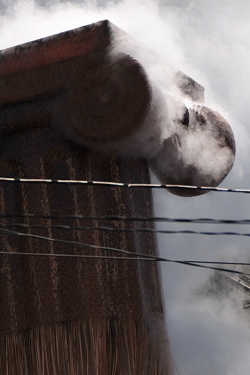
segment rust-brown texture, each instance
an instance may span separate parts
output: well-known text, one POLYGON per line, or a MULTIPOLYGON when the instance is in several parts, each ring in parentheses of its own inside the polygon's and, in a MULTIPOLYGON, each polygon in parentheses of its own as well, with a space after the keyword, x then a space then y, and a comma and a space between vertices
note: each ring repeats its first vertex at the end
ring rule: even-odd
MULTIPOLYGON (((166 331, 159 269, 156 263, 145 261, 124 260, 90 259, 0 255, 0 375, 162 375, 173 374, 166 331)), ((87 149, 67 139, 60 130, 60 121, 76 121, 73 116, 68 118, 70 91, 80 75, 84 74, 95 64, 102 65, 105 52, 118 31, 107 20, 99 23, 4 51, 0 55, 0 176, 9 177, 92 180, 143 183, 150 183, 147 161, 141 160, 129 161, 103 155, 87 149)), ((20 232, 97 245, 113 247, 148 254, 157 254, 156 240, 153 234, 136 232, 89 230, 70 230, 50 227, 56 225, 95 227, 106 226, 113 228, 153 228, 153 224, 130 221, 91 220, 91 217, 116 215, 129 217, 153 215, 151 191, 147 189, 141 190, 113 187, 40 184, 4 182, 0 184, 1 215, 17 215, 1 219, 2 224, 14 224, 9 229, 20 232), (50 215, 88 215, 88 220, 69 218, 52 219, 50 215), (47 228, 22 228, 13 226, 17 223, 47 226, 47 228), (47 216, 43 218, 17 216, 28 213, 47 216)), ((115 255, 114 253, 97 250, 1 233, 1 250, 10 252, 115 255)))

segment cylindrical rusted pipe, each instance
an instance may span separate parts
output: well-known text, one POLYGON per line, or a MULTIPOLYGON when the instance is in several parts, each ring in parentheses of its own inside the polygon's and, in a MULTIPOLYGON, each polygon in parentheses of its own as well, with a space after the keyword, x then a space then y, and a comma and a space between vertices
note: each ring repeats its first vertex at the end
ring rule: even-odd
POLYGON ((107 20, 96 24, 43 39, 5 50, 0 53, 0 107, 4 107, 4 111, 0 118, 0 124, 5 122, 2 116, 10 116, 9 124, 21 121, 27 124, 27 113, 37 122, 42 115, 42 122, 45 114, 53 118, 53 123, 62 126, 62 122, 67 123, 64 127, 70 126, 84 138, 95 141, 106 141, 115 140, 126 137, 140 126, 148 114, 151 102, 151 89, 147 76, 142 67, 135 59, 124 53, 117 55, 114 61, 109 55, 109 48, 117 33, 113 31, 113 27, 107 20), (23 120, 20 114, 20 107, 19 103, 26 103, 23 120), (18 113, 17 118, 13 107, 14 103, 18 113), (58 106, 52 101, 57 98, 58 106), (9 115, 8 110, 10 105, 12 106, 9 115), (40 107, 35 104, 39 101, 40 107))

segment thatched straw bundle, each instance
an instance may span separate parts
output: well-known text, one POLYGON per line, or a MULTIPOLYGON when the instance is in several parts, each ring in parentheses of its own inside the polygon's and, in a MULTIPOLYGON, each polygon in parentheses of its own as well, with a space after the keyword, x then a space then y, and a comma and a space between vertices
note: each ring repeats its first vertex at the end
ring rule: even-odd
POLYGON ((1 374, 12 375, 16 374, 29 375, 33 374, 42 375, 133 375, 137 374, 158 375, 170 374, 168 358, 164 352, 159 346, 161 339, 158 332, 152 333, 153 327, 142 321, 109 319, 105 320, 92 319, 83 323, 73 323, 43 326, 28 332, 13 336, 6 336, 1 338, 0 353, 0 366, 1 374))

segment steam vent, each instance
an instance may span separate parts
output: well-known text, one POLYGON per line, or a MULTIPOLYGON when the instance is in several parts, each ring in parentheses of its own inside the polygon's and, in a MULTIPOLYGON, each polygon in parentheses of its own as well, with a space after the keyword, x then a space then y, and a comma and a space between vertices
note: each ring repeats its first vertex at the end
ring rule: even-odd
MULTIPOLYGON (((170 109, 174 106, 183 126, 187 125, 186 108, 179 99, 181 94, 187 101, 204 102, 203 87, 168 64, 164 77, 172 95, 164 96, 156 77, 151 76, 150 66, 158 61, 155 55, 140 45, 124 32, 107 20, 8 49, 0 52, 0 127, 1 141, 0 176, 10 179, 0 182, 1 221, 0 288, 0 375, 171 375, 173 371, 166 329, 159 268, 156 262, 130 259, 136 253, 157 255, 156 239, 152 233, 136 231, 141 228, 153 229, 153 223, 133 220, 129 218, 153 216, 151 189, 132 189, 116 186, 92 184, 60 183, 54 180, 105 181, 133 183, 150 183, 148 163, 159 178, 165 179, 157 155, 165 152, 161 125, 172 113, 170 109), (125 250, 122 254, 109 248, 125 250), (19 179, 38 179, 32 182, 19 179), (85 258, 76 255, 90 256, 85 258)), ((227 167, 227 172, 231 169, 235 150, 229 129, 226 125, 223 134, 231 148, 231 162, 227 167), (227 131, 231 137, 226 138, 227 131)), ((171 122, 167 130, 168 140, 175 135, 171 122)), ((196 111, 190 107, 190 117, 196 111)))

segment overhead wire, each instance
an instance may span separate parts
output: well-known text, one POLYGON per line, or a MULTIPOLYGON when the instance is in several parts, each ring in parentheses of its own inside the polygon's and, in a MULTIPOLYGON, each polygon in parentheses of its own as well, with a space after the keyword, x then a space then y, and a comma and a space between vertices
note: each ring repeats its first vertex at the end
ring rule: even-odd
POLYGON ((167 234, 193 234, 198 235, 219 236, 221 235, 226 236, 237 236, 250 237, 250 233, 230 232, 226 231, 222 232, 201 231, 189 230, 165 230, 149 228, 120 228, 116 227, 96 226, 92 226, 88 227, 82 226, 56 225, 42 225, 17 223, 15 222, 13 223, 0 223, 0 228, 16 227, 28 229, 59 229, 66 230, 89 231, 96 231, 119 232, 133 232, 137 233, 140 232, 144 233, 167 234))
POLYGON ((244 272, 231 269, 209 266, 203 264, 210 264, 233 265, 250 265, 250 263, 238 262, 223 262, 205 261, 179 260, 171 259, 146 256, 145 254, 129 253, 134 255, 133 257, 109 256, 96 255, 76 254, 51 253, 40 253, 18 252, 0 251, 0 255, 21 256, 44 257, 54 257, 67 258, 90 259, 121 260, 126 261, 130 260, 137 261, 147 261, 164 262, 181 264, 186 265, 208 269, 245 276, 249 276, 250 274, 244 272), (140 256, 144 255, 143 257, 140 256))
POLYGON ((177 365, 174 358, 172 354, 171 355, 174 365, 174 367, 177 373, 177 375, 180 375, 179 371, 177 367, 177 365))
POLYGON ((128 188, 133 188, 166 189, 183 189, 205 191, 224 192, 237 193, 241 193, 250 194, 250 189, 226 188, 212 187, 202 186, 184 185, 162 184, 123 183, 118 182, 100 181, 75 180, 59 179, 36 179, 20 178, 0 177, 0 182, 30 183, 45 184, 43 183, 56 184, 62 184, 94 186, 106 186, 128 188))
POLYGON ((233 220, 223 219, 201 218, 192 218, 194 219, 186 218, 179 218, 157 217, 143 217, 134 216, 128 217, 116 215, 98 216, 90 216, 70 214, 54 215, 47 215, 28 213, 22 214, 18 214, 15 213, 11 214, 0 214, 0 218, 6 219, 9 218, 24 218, 47 219, 73 219, 88 220, 127 221, 132 221, 153 222, 176 223, 182 223, 205 224, 229 224, 250 225, 250 219, 233 220))
POLYGON ((126 255, 130 255, 133 257, 116 257, 95 255, 75 254, 42 253, 14 252, 4 251, 0 251, 0 255, 8 255, 37 256, 54 257, 77 258, 91 258, 106 259, 129 260, 133 260, 163 262, 177 263, 190 266, 203 268, 226 272, 243 275, 250 275, 247 273, 235 270, 218 267, 208 266, 204 264, 237 265, 250 265, 250 263, 223 262, 205 261, 197 261, 169 259, 152 255, 141 253, 136 253, 121 249, 111 247, 88 244, 80 242, 64 240, 48 237, 38 235, 30 234, 2 229, 0 227, 0 232, 7 234, 18 236, 25 237, 47 241, 67 244, 82 247, 101 250, 106 251, 110 251, 126 255))
MULTIPOLYGON (((246 275, 246 273, 230 269, 208 266, 203 264, 238 265, 250 265, 249 263, 195 261, 177 260, 169 259, 146 255, 147 254, 129 252, 125 250, 102 246, 98 246, 74 241, 71 241, 42 236, 29 233, 18 232, 5 229, 2 228, 11 227, 35 228, 46 229, 52 228, 74 230, 99 230, 112 231, 149 232, 171 234, 190 234, 213 235, 221 235, 250 236, 250 233, 228 232, 212 232, 184 230, 164 230, 148 228, 121 228, 99 227, 73 227, 66 225, 33 225, 18 223, 4 223, 0 225, 0 232, 11 235, 21 236, 48 241, 56 242, 95 249, 106 250, 133 256, 131 257, 117 257, 93 255, 56 254, 9 252, 0 252, 0 254, 35 256, 57 256, 107 259, 110 258, 128 260, 146 260, 179 263, 193 266, 246 275)), ((239 224, 250 225, 250 220, 222 220, 207 218, 190 219, 158 217, 134 217, 108 216, 92 217, 80 215, 39 215, 28 213, 26 214, 0 214, 0 218, 15 218, 20 217, 24 218, 63 219, 104 220, 155 222, 165 222, 207 224, 239 224)), ((11 178, 0 177, 0 182, 31 183, 45 184, 43 183, 95 186, 103 186, 133 188, 149 188, 186 189, 192 189, 208 191, 242 193, 250 193, 250 189, 237 189, 219 188, 198 186, 159 184, 136 184, 99 181, 71 180, 37 179, 11 178)))

